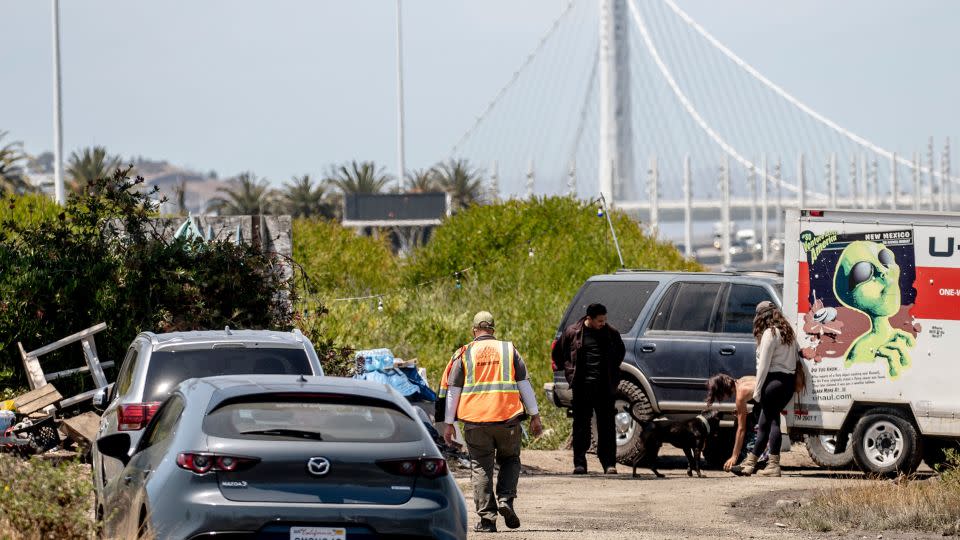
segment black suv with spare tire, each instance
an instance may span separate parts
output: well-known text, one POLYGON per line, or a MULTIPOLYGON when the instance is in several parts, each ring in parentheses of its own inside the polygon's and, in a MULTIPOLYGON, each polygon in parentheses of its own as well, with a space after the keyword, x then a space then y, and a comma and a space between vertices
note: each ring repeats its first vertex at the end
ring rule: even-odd
MULTIPOLYGON (((736 378, 755 373, 755 345, 752 329, 755 305, 767 299, 781 306, 782 279, 774 274, 623 271, 613 274, 592 276, 581 288, 568 307, 557 329, 554 346, 564 328, 582 318, 589 304, 599 302, 608 309, 608 323, 621 332, 626 350, 616 401, 618 412, 630 401, 641 401, 646 412, 653 416, 665 416, 676 419, 694 416, 704 409, 706 380, 713 374, 726 373, 736 378)), ((617 456, 619 462, 630 465, 641 450, 636 425, 629 415, 621 412, 616 416, 617 456)), ((715 465, 721 464, 730 456, 734 432, 728 420, 718 437, 712 439, 705 451, 706 460, 715 465)), ((571 408, 572 394, 561 366, 553 365, 554 382, 544 385, 548 399, 560 407, 571 408)), ((719 403, 720 410, 733 412, 733 401, 719 403)))

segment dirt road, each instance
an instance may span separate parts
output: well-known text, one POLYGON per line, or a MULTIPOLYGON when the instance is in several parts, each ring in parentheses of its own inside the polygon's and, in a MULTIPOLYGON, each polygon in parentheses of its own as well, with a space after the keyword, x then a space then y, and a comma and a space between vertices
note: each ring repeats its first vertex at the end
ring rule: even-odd
MULTIPOLYGON (((743 516, 744 512, 731 507, 736 501, 766 493, 779 498, 782 490, 812 490, 835 487, 857 481, 858 473, 835 474, 816 468, 802 445, 796 445, 792 451, 783 454, 785 473, 783 478, 738 478, 721 471, 704 471, 706 478, 687 478, 685 460, 678 451, 664 449, 664 479, 656 479, 649 470, 639 470, 641 477, 631 478, 632 469, 621 465, 617 476, 606 476, 593 472, 585 476, 571 476, 571 457, 568 451, 523 451, 523 465, 532 469, 522 476, 515 507, 522 521, 522 527, 514 531, 507 529, 499 519, 497 538, 530 539, 651 539, 808 538, 818 535, 796 529, 777 527, 775 518, 768 516, 743 516)), ((473 510, 472 493, 467 476, 460 472, 458 482, 466 495, 468 509, 473 510)), ((590 471, 599 471, 600 467, 594 456, 590 456, 590 471)), ((478 518, 471 512, 469 527, 471 531, 478 518)), ((492 538, 487 534, 471 533, 471 538, 492 538)))

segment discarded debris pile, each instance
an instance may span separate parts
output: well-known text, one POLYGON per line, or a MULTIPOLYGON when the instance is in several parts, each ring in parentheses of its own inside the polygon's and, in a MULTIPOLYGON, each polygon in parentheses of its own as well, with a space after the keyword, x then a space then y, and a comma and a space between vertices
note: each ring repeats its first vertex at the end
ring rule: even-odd
POLYGON ((43 386, 3 403, 0 412, 0 451, 12 452, 24 457, 55 451, 60 455, 64 455, 61 451, 71 449, 70 455, 82 455, 88 452, 98 430, 100 417, 92 412, 86 412, 68 418, 63 416, 58 406, 63 400, 61 395, 51 383, 43 386))
POLYGON ((112 366, 113 362, 100 363, 93 335, 107 328, 104 322, 30 352, 26 351, 22 344, 18 344, 29 384, 32 390, 13 399, 0 403, 0 451, 12 452, 22 456, 28 456, 53 452, 58 456, 84 455, 89 452, 98 432, 100 416, 89 410, 88 402, 98 391, 107 387, 107 380, 102 368, 112 366), (80 342, 86 363, 83 367, 45 374, 40 366, 39 357, 76 342, 80 342), (51 382, 66 377, 82 373, 90 373, 96 388, 65 399, 51 382))

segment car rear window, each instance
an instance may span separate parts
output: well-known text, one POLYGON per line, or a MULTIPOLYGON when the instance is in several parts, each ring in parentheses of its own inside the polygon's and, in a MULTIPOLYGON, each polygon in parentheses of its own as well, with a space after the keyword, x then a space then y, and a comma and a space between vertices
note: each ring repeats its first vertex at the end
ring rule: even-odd
POLYGON ((655 281, 591 281, 585 285, 568 311, 560 329, 561 331, 585 315, 587 306, 593 303, 599 303, 604 305, 608 310, 607 319, 608 323, 622 333, 628 333, 659 283, 655 281))
POLYGON ((208 435, 226 438, 316 440, 327 442, 411 442, 421 440, 422 434, 416 422, 405 414, 395 409, 367 404, 318 402, 289 400, 281 401, 272 399, 268 401, 257 401, 233 403, 217 408, 204 419, 203 429, 208 435))
POLYGON ((154 351, 150 357, 144 393, 144 401, 163 401, 178 384, 186 379, 225 375, 263 374, 268 375, 313 375, 307 355, 303 349, 283 348, 232 348, 198 349, 171 351, 154 351))

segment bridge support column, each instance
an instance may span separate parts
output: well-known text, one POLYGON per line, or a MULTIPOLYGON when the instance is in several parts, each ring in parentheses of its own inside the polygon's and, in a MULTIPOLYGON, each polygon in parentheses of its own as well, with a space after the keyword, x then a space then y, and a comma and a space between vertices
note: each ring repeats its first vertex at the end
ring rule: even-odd
POLYGON ((731 250, 730 234, 731 230, 730 205, 730 185, 729 162, 728 156, 724 154, 723 159, 722 172, 720 181, 722 202, 721 203, 721 239, 722 259, 724 267, 729 268, 732 263, 730 250, 731 250))
POLYGON ((659 182, 658 165, 656 156, 650 157, 650 167, 648 172, 649 178, 650 214, 650 231, 654 238, 658 238, 659 220, 659 182))
POLYGON ((694 253, 692 244, 693 240, 692 227, 692 182, 691 159, 689 153, 684 157, 683 180, 684 208, 684 234, 685 254, 688 258, 693 257, 694 253))
POLYGON ((896 153, 893 153, 891 159, 890 184, 891 182, 891 195, 890 208, 896 210, 898 207, 898 195, 899 189, 897 171, 897 157, 896 153))
POLYGON ((914 152, 913 169, 912 179, 913 179, 913 202, 912 207, 914 211, 919 211, 921 204, 921 193, 920 158, 918 152, 914 152))
POLYGON ((797 200, 798 208, 802 209, 806 207, 805 184, 804 154, 799 152, 797 164, 797 188, 798 186, 797 200))
POLYGON ((829 187, 829 203, 831 208, 837 208, 837 167, 836 154, 831 152, 829 163, 829 173, 828 177, 829 187))
POLYGON ((761 174, 760 178, 761 186, 761 199, 762 203, 761 210, 761 245, 762 261, 766 263, 769 259, 769 242, 768 219, 768 173, 766 155, 761 155, 761 174))
POLYGON ((600 118, 599 187, 610 205, 614 207, 616 199, 631 200, 635 194, 630 189, 633 185, 635 170, 633 161, 630 104, 630 74, 627 0, 600 0, 599 86, 600 92, 600 118))

